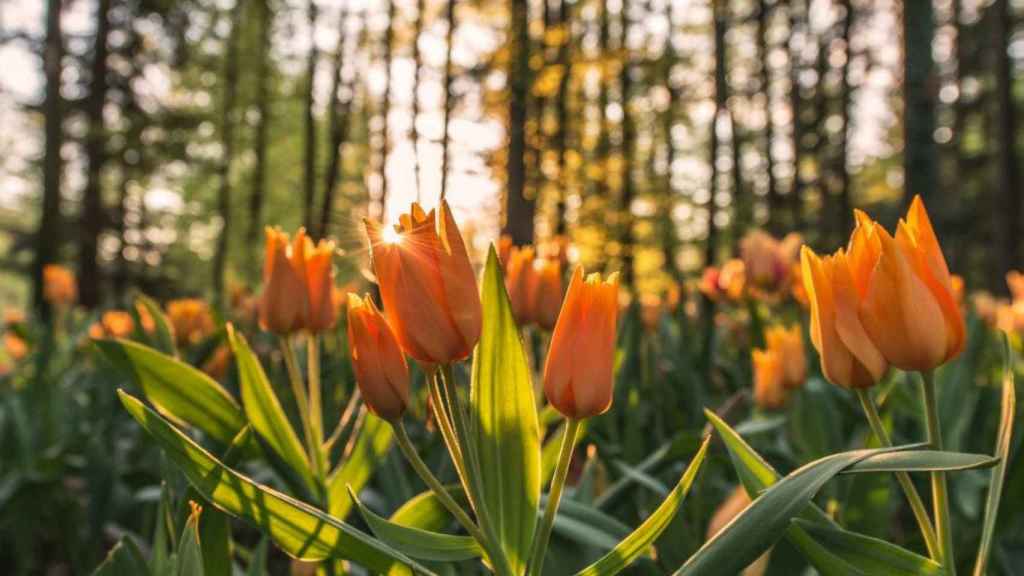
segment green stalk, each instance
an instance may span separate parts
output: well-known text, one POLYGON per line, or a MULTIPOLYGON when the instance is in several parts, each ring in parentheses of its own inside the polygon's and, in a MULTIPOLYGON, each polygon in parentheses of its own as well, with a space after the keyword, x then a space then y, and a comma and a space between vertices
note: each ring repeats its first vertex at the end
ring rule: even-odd
MULTIPOLYGON (((933 500, 933 508, 938 536, 942 551, 942 563, 949 576, 955 576, 956 572, 953 550, 953 543, 950 523, 951 519, 948 496, 948 490, 945 472, 937 471, 931 473, 933 500)), ((943 444, 939 420, 933 372, 929 371, 921 372, 924 395, 924 404, 929 443, 934 450, 943 450, 943 444)))
POLYGON ((316 334, 309 332, 307 336, 307 364, 309 399, 310 430, 312 434, 311 444, 315 449, 315 464, 322 482, 325 478, 327 468, 323 448, 324 439, 323 428, 323 417, 321 393, 320 361, 319 354, 319 341, 316 334))
MULTIPOLYGON (((936 534, 923 501, 907 472, 900 471, 895 473, 897 480, 905 494, 918 524, 931 559, 940 560, 942 552, 936 534)), ((882 447, 892 447, 891 441, 880 417, 873 399, 866 389, 857 388, 855 390, 873 433, 882 447)))
POLYGON ((302 376, 298 366, 294 351, 287 337, 283 337, 279 340, 290 383, 295 397, 302 425, 310 462, 318 476, 322 476, 320 470, 319 445, 315 443, 315 439, 310 420, 308 400, 302 376))
POLYGON ((554 521, 568 473, 581 421, 576 419, 567 419, 567 425, 555 471, 551 481, 545 510, 536 530, 528 572, 532 576, 538 576, 542 573, 544 560, 554 521))

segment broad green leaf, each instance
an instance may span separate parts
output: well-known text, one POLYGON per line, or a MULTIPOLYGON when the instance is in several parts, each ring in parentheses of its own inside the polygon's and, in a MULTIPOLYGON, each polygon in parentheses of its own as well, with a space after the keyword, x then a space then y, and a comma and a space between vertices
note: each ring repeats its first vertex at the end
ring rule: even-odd
POLYGON ((530 369, 517 326, 514 319, 496 253, 491 247, 482 286, 483 323, 481 337, 474 356, 471 398, 483 487, 483 504, 496 524, 497 538, 516 574, 524 572, 532 544, 541 489, 541 455, 539 426, 530 369))
POLYGON ((1004 371, 1002 389, 1001 416, 996 442, 995 453, 1000 462, 991 471, 989 490, 987 498, 981 539, 974 569, 974 576, 984 576, 993 542, 999 506, 1007 467, 1010 457, 1010 450, 1014 420, 1016 416, 1016 397, 1014 377, 1014 356, 1005 332, 1002 334, 1004 371))
POLYGON ((993 466, 1000 460, 987 455, 928 450, 912 450, 876 455, 856 463, 843 471, 842 474, 904 471, 908 472, 941 470, 946 471, 959 471, 993 466))
MULTIPOLYGON (((432 491, 428 490, 417 495, 405 503, 388 518, 393 523, 426 530, 437 531, 443 529, 451 520, 451 515, 432 491)), ((457 492, 461 494, 461 487, 450 492, 457 492)))
POLYGON ((310 488, 316 491, 316 483, 312 475, 308 459, 301 443, 267 377, 258 359, 251 350, 244 337, 228 325, 228 338, 238 367, 240 391, 245 412, 252 427, 282 459, 298 473, 310 488))
POLYGON ((204 573, 209 575, 232 574, 230 520, 227 514, 212 506, 206 505, 204 499, 204 508, 199 521, 199 540, 201 548, 204 573))
POLYGON ((223 443, 228 444, 245 424, 245 418, 240 407, 227 391, 205 373, 172 357, 140 344, 125 340, 95 340, 96 347, 108 361, 132 376, 147 398, 159 412, 176 423, 186 423, 196 427, 223 443))
POLYGON ((193 509, 187 520, 180 537, 177 552, 178 576, 204 576, 204 563, 200 541, 199 527, 201 514, 201 507, 193 503, 193 509))
POLYGON ((139 294, 136 298, 136 303, 141 305, 146 310, 153 321, 154 327, 154 333, 156 348, 165 353, 171 355, 176 355, 175 337, 173 328, 168 319, 157 303, 147 296, 139 294))
POLYGON ((710 435, 703 443, 676 486, 661 505, 632 533, 611 551, 595 563, 577 574, 587 576, 607 576, 618 574, 650 547, 672 520, 682 505, 703 463, 710 440, 710 435))
POLYGON ((353 504, 346 487, 351 486, 354 491, 362 490, 373 474, 378 463, 381 462, 391 447, 393 439, 393 430, 390 424, 367 411, 364 416, 365 422, 359 432, 349 456, 328 479, 328 494, 329 510, 332 515, 339 518, 346 518, 353 504))
POLYGON ((895 576, 939 575, 944 573, 942 566, 932 560, 885 541, 832 526, 797 519, 793 522, 813 537, 833 554, 842 558, 852 558, 858 567, 870 574, 885 574, 895 576))
POLYGON ((857 450, 831 455, 801 467, 775 484, 760 495, 725 528, 705 543, 684 565, 677 573, 682 576, 713 574, 731 574, 745 568, 773 545, 783 534, 789 523, 807 507, 816 493, 830 480, 844 469, 872 455, 904 449, 904 447, 870 450, 857 450))
POLYGON ((358 499, 353 490, 348 494, 362 516, 376 536, 396 549, 414 558, 437 561, 461 561, 479 557, 483 554, 481 547, 472 537, 450 535, 418 528, 405 526, 391 522, 367 509, 358 499))
POLYGON ((164 450, 171 461, 177 465, 200 493, 222 510, 246 519, 271 535, 280 548, 297 559, 317 562, 328 558, 347 559, 363 565, 372 571, 388 574, 433 574, 428 570, 394 549, 345 523, 306 504, 258 483, 224 466, 217 459, 131 395, 118 390, 123 405, 135 419, 164 450))
POLYGON ((92 572, 92 576, 141 576, 150 574, 149 570, 141 553, 138 548, 127 535, 121 539, 110 551, 102 563, 92 572))

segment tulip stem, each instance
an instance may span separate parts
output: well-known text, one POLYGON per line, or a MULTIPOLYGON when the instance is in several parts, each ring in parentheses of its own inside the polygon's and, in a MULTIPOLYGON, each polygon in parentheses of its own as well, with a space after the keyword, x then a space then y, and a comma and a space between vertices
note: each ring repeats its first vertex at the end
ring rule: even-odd
POLYGON ((279 341, 292 389, 298 409, 309 454, 309 463, 320 477, 319 448, 315 441, 310 420, 308 400, 302 376, 293 350, 287 337, 282 337, 279 341))
POLYGON ((315 333, 309 332, 307 336, 307 363, 309 398, 310 427, 313 434, 313 443, 316 447, 317 463, 320 474, 324 474, 326 468, 322 450, 323 440, 323 422, 321 392, 321 383, 319 349, 319 341, 315 333))
MULTIPOLYGON (((936 521, 936 527, 939 540, 942 546, 942 564, 949 576, 955 576, 956 572, 951 529, 951 518, 948 497, 948 490, 945 473, 940 471, 931 472, 933 499, 933 510, 936 521)), ((938 413, 937 400, 934 382, 934 376, 932 371, 921 371, 928 440, 933 450, 944 450, 938 413)))
MULTIPOLYGON (((908 501, 919 526, 931 559, 940 559, 942 553, 936 535, 935 531, 921 497, 907 472, 902 471, 894 473, 908 501)), ((891 447, 892 443, 877 410, 875 403, 867 389, 857 388, 855 390, 873 433, 882 447, 891 447)))
POLYGON ((414 470, 435 495, 442 504, 467 531, 470 535, 486 548, 488 545, 488 541, 480 529, 458 503, 452 497, 420 457, 409 438, 403 421, 399 419, 391 423, 395 433, 395 439, 401 451, 414 470))
POLYGON ((528 572, 532 576, 538 576, 542 573, 544 560, 554 521, 568 473, 581 423, 579 419, 567 419, 565 434, 561 444, 559 456, 549 489, 547 501, 543 515, 536 529, 528 572))

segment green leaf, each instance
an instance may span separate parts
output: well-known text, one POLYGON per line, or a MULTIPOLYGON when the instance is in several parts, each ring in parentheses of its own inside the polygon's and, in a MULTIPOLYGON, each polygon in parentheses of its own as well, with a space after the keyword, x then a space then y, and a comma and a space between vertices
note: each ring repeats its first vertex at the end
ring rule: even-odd
MULTIPOLYGON (((389 519, 393 523, 428 530, 437 531, 443 529, 451 521, 451 515, 432 491, 428 490, 417 495, 408 501, 395 511, 389 519)), ((462 494, 461 486, 449 491, 453 496, 462 494)))
MULTIPOLYGON (((140 295, 136 297, 136 303, 142 305, 149 314, 153 321, 156 348, 168 355, 176 355, 177 351, 176 348, 174 331, 167 317, 156 302, 144 295, 140 295)), ((139 325, 141 328, 141 320, 139 325)))
POLYGON ((328 479, 328 493, 329 511, 334 517, 345 518, 354 504, 347 491, 347 486, 358 492, 366 485, 376 468, 377 463, 381 462, 391 447, 394 434, 391 425, 366 410, 364 415, 365 421, 359 432, 349 456, 328 479))
POLYGON ((332 558, 347 559, 361 564, 372 571, 389 574, 432 574, 428 570, 394 549, 345 523, 306 504, 258 483, 222 465, 217 459, 131 395, 118 390, 123 405, 135 419, 165 451, 170 460, 179 467, 196 490, 222 510, 248 520, 271 535, 280 548, 292 556, 301 560, 316 561, 332 558))
POLYGON ((204 576, 204 564, 200 542, 199 526, 201 514, 200 506, 195 506, 188 518, 182 532, 177 551, 178 576, 204 576))
POLYGON ((376 536, 396 549, 414 558, 437 561, 461 561, 479 557, 483 554, 481 547, 472 537, 450 535, 413 527, 404 526, 390 521, 370 511, 359 501, 354 491, 349 490, 350 498, 376 536))
POLYGON ((206 505, 204 499, 204 508, 199 521, 199 540, 201 548, 204 573, 209 575, 232 574, 230 520, 228 515, 212 506, 206 505))
POLYGON ((102 563, 92 572, 92 576, 138 576, 151 574, 139 549, 129 537, 124 537, 111 549, 102 563))
POLYGON ((1000 460, 987 455, 928 450, 910 450, 876 455, 856 463, 843 471, 842 474, 904 471, 908 472, 925 471, 959 471, 980 468, 987 468, 995 465, 1000 460))
POLYGON ((532 544, 541 489, 541 455, 537 411, 530 371, 518 328, 514 319, 496 253, 491 247, 482 286, 483 325, 481 337, 474 356, 471 398, 483 485, 483 503, 494 522, 500 546, 504 550, 515 573, 524 573, 532 544))
POLYGON ((989 491, 987 496, 981 540, 974 570, 974 576, 984 576, 993 542, 999 506, 1007 467, 1009 459, 1014 420, 1016 413, 1016 400, 1013 353, 1007 335, 1002 333, 1004 371, 1002 389, 1001 416, 996 442, 995 455, 1000 461, 991 471, 989 491))
POLYGON ((255 549, 252 550, 247 571, 247 576, 265 576, 266 574, 268 539, 264 536, 259 542, 255 549))
POLYGON ((832 553, 841 558, 850 559, 861 569, 870 574, 885 574, 895 576, 937 575, 944 573, 942 566, 932 560, 885 541, 835 527, 799 519, 795 519, 795 524, 812 536, 832 553))
POLYGON ((662 504, 632 533, 611 551, 595 563, 578 573, 579 575, 594 576, 605 576, 618 574, 650 547, 672 520, 682 505, 703 463, 710 440, 710 436, 705 440, 675 487, 662 504))
POLYGON ((267 377, 258 359, 251 350, 244 337, 228 325, 228 338, 238 366, 240 391, 245 412, 252 427, 283 460, 289 464, 303 479, 310 488, 316 491, 316 483, 313 477, 308 459, 301 443, 267 377))
POLYGON ((163 415, 177 423, 186 423, 196 427, 223 443, 228 444, 245 424, 245 418, 240 407, 227 391, 205 373, 172 357, 140 344, 125 340, 95 340, 95 346, 107 360, 130 375, 156 409, 163 415))

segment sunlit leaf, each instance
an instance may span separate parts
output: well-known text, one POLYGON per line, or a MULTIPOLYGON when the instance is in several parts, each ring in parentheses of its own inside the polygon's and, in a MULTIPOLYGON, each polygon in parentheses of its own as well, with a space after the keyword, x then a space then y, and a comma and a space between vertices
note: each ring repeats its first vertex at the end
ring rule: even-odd
POLYGON ((328 479, 328 497, 330 513, 339 518, 345 518, 351 510, 353 503, 347 490, 349 486, 357 492, 362 489, 372 476, 378 463, 382 461, 390 448, 393 440, 393 429, 389 423, 366 411, 364 424, 359 430, 358 436, 348 457, 328 479))

